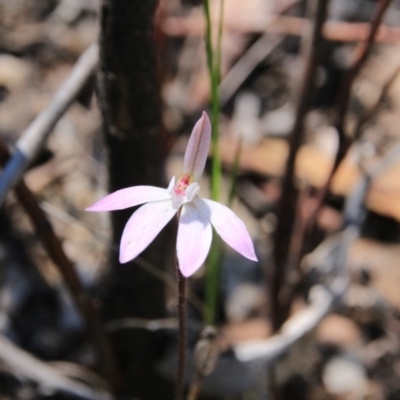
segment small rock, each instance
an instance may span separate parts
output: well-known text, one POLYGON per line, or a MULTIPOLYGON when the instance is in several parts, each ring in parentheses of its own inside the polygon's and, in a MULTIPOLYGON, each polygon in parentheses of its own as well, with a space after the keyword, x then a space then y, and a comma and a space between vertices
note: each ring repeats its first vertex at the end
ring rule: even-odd
POLYGON ((361 399, 365 395, 368 388, 368 383, 365 370, 361 364, 358 361, 347 356, 338 356, 331 359, 325 367, 322 375, 322 379, 327 391, 333 394, 340 395, 347 394, 346 399, 361 399))

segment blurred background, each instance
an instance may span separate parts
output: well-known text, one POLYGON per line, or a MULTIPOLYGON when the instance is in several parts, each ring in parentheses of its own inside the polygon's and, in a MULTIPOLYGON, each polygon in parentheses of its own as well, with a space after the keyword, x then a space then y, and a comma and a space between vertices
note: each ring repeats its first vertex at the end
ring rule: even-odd
MULTIPOLYGON (((233 209, 244 221, 254 241, 259 263, 252 263, 226 248, 222 260, 216 336, 208 343, 220 350, 213 373, 203 379, 193 353, 202 331, 205 267, 189 280, 186 388, 201 385, 200 400, 305 399, 400 399, 400 0, 226 0, 224 4, 221 56, 219 147, 223 170, 220 202, 227 204, 230 192, 234 193, 233 209)), ((3 172, 10 159, 24 164, 0 175, 0 198, 5 199, 0 209, 0 399, 173 399, 177 336, 173 222, 141 256, 124 266, 118 263, 119 236, 132 210, 113 213, 84 213, 84 209, 115 189, 142 184, 166 187, 171 176, 180 175, 184 151, 191 129, 203 110, 210 111, 211 96, 204 36, 206 26, 202 0, 102 0, 0 0, 0 160, 3 172), (33 121, 45 112, 48 119, 43 126, 33 121), (18 186, 2 185, 13 175, 18 186), (62 95, 68 100, 60 106, 62 95)), ((210 1, 212 31, 218 31, 220 0, 210 1)), ((209 196, 208 172, 201 183, 202 194, 209 196)))

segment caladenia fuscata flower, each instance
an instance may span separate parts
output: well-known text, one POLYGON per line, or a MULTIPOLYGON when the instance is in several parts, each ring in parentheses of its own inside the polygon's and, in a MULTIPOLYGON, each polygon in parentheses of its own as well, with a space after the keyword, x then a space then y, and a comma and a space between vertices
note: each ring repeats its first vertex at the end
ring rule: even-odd
POLYGON ((217 202, 199 197, 199 186, 198 182, 203 172, 208 154, 211 136, 211 124, 207 115, 204 111, 202 116, 195 125, 189 140, 184 157, 183 174, 178 180, 172 178, 167 189, 150 186, 136 186, 122 189, 110 194, 87 209, 94 212, 120 210, 143 204, 130 218, 125 227, 121 238, 119 259, 121 263, 126 263, 138 256, 154 239, 167 223, 179 212, 179 223, 177 237, 177 255, 180 271, 185 277, 189 277, 201 267, 207 257, 212 239, 212 226, 225 242, 243 256, 251 260, 257 261, 252 241, 244 224, 229 208, 217 202))

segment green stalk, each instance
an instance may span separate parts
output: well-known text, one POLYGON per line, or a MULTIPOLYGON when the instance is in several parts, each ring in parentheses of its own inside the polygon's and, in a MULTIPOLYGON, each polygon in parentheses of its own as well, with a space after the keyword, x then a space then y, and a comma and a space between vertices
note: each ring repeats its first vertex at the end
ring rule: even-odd
MULTIPOLYGON (((206 20, 206 34, 205 38, 206 44, 207 62, 209 73, 211 92, 211 114, 212 136, 211 144, 212 152, 211 192, 211 198, 216 201, 218 200, 220 192, 221 182, 221 162, 218 149, 219 133, 219 108, 220 100, 219 87, 220 65, 221 55, 217 53, 221 53, 222 21, 222 12, 223 8, 221 5, 221 11, 219 23, 219 29, 217 41, 217 50, 215 54, 212 44, 212 33, 210 9, 209 4, 209 0, 204 0, 204 8, 206 20)), ((223 0, 221 0, 222 5, 223 0)))
MULTIPOLYGON (((212 136, 211 140, 212 156, 211 181, 211 198, 216 201, 220 198, 221 176, 221 161, 218 148, 219 134, 219 117, 220 95, 219 90, 221 55, 222 32, 223 12, 223 0, 221 0, 220 16, 219 20, 217 42, 217 48, 215 54, 212 44, 212 32, 209 0, 203 0, 206 23, 206 32, 205 37, 208 69, 209 73, 211 92, 211 114, 212 136)), ((215 318, 219 285, 220 266, 221 254, 219 241, 215 239, 217 235, 214 235, 214 239, 212 244, 211 249, 207 262, 206 287, 206 299, 205 322, 211 325, 215 324, 215 318)))
MULTIPOLYGON (((222 42, 223 26, 224 4, 224 0, 220 0, 220 11, 218 25, 217 47, 216 54, 215 68, 216 70, 218 85, 219 85, 221 78, 221 69, 222 47, 222 42)), ((218 93, 219 95, 219 91, 218 89, 218 93)))

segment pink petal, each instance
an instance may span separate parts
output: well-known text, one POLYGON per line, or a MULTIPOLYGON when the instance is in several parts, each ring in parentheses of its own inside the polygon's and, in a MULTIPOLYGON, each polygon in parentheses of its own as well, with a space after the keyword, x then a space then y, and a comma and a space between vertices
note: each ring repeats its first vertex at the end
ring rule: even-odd
POLYGON ((120 262, 125 263, 131 260, 140 254, 154 239, 162 229, 173 217, 176 214, 177 210, 173 209, 171 201, 166 201, 153 202, 145 204, 141 207, 131 216, 126 225, 123 232, 120 245, 120 262))
POLYGON ((193 200, 195 204, 204 215, 209 215, 211 223, 217 232, 226 243, 243 256, 251 260, 258 261, 254 250, 253 243, 247 230, 244 224, 235 213, 234 213, 228 208, 219 203, 206 199, 197 198, 193 200))
POLYGON ((212 237, 212 232, 211 225, 208 219, 195 207, 193 203, 186 203, 182 208, 181 214, 179 222, 177 241, 177 254, 180 270, 185 277, 189 277, 201 267, 206 258, 210 248, 212 237))
POLYGON ((93 205, 86 209, 86 211, 91 211, 95 212, 100 211, 104 211, 121 210, 141 204, 154 201, 166 200, 171 198, 171 196, 166 189, 150 186, 135 186, 133 187, 125 188, 112 193, 100 200, 93 205))
POLYGON ((205 112, 203 112, 202 116, 195 125, 192 132, 187 146, 184 159, 183 172, 185 173, 189 173, 193 176, 195 181, 198 181, 203 172, 209 151, 211 135, 211 124, 209 118, 205 112))

